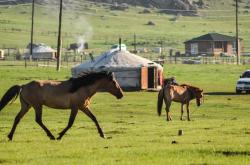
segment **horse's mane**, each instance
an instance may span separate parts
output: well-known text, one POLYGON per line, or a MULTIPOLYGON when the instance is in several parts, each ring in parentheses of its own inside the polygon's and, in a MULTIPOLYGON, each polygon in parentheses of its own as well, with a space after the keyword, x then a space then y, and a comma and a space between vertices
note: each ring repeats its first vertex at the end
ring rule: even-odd
POLYGON ((111 72, 101 71, 103 72, 94 73, 90 73, 86 75, 76 78, 71 78, 70 77, 69 82, 71 82, 71 86, 69 92, 72 93, 76 92, 78 89, 84 86, 87 86, 95 83, 96 81, 106 77, 111 80, 113 79, 113 74, 111 72))
POLYGON ((176 82, 174 77, 169 77, 171 78, 167 78, 163 80, 163 87, 167 85, 178 85, 176 82))

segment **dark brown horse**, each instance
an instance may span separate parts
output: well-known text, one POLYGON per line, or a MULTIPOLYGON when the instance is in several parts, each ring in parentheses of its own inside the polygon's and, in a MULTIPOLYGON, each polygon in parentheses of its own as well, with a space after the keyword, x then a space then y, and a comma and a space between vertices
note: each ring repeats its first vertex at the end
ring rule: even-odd
POLYGON ((61 109, 71 109, 71 113, 67 127, 60 132, 57 139, 61 139, 68 129, 72 126, 79 109, 86 114, 95 124, 100 135, 100 136, 104 138, 104 135, 95 116, 91 112, 89 107, 91 98, 96 92, 101 91, 105 91, 115 96, 119 99, 123 97, 123 92, 119 85, 115 79, 113 73, 103 72, 98 73, 93 73, 77 78, 72 78, 66 81, 49 81, 45 80, 39 81, 33 81, 21 86, 17 85, 13 86, 5 93, 0 102, 0 111, 12 100, 16 98, 20 95, 21 109, 15 118, 13 126, 8 136, 11 141, 17 125, 21 119, 29 110, 32 106, 34 108, 36 117, 36 121, 43 129, 47 135, 50 139, 54 140, 55 138, 46 126, 42 123, 42 106, 45 105, 52 108, 61 109))
POLYGON ((183 105, 186 104, 187 112, 187 117, 190 122, 189 107, 189 102, 194 99, 196 99, 197 106, 200 106, 202 101, 203 95, 203 90, 199 88, 190 85, 184 84, 182 85, 167 85, 163 87, 164 88, 160 90, 158 94, 158 103, 157 108, 159 117, 161 114, 163 101, 163 99, 166 105, 166 111, 167 121, 172 120, 171 116, 170 115, 170 108, 172 101, 181 103, 181 115, 180 119, 183 120, 183 114, 184 110, 183 109, 183 105))

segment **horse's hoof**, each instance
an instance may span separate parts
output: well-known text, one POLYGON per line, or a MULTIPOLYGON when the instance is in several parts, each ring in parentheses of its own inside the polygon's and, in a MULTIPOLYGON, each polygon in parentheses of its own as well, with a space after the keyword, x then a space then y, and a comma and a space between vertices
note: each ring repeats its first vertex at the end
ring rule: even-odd
POLYGON ((58 137, 55 139, 60 140, 61 140, 62 137, 58 137))
POLYGON ((50 140, 56 140, 55 137, 50 137, 50 140))
POLYGON ((10 142, 11 140, 12 142, 13 136, 9 135, 7 136, 10 142))

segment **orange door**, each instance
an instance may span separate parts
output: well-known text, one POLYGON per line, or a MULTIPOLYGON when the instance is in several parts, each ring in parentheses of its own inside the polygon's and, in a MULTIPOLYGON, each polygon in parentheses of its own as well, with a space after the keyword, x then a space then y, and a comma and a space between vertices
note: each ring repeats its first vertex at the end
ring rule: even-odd
POLYGON ((146 67, 142 67, 141 70, 141 89, 147 89, 148 87, 148 68, 146 67))

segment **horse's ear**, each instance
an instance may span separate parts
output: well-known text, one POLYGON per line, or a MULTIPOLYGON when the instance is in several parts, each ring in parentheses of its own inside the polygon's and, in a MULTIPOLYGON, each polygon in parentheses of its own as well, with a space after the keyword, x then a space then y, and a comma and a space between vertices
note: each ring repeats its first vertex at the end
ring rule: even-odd
POLYGON ((113 79, 114 77, 114 73, 112 72, 108 72, 108 74, 107 74, 110 79, 113 79))
POLYGON ((114 72, 109 72, 109 77, 110 75, 113 79, 114 76, 114 72))

